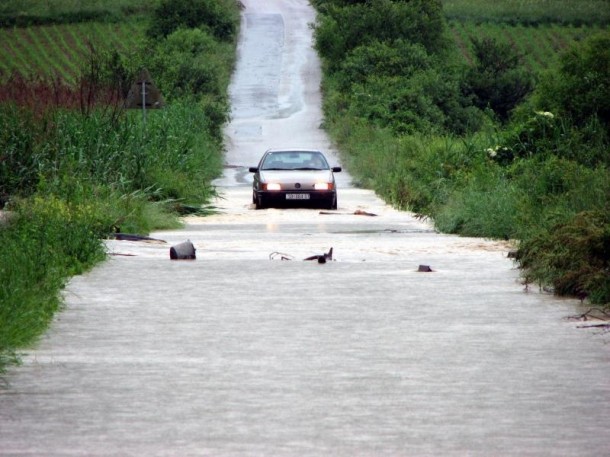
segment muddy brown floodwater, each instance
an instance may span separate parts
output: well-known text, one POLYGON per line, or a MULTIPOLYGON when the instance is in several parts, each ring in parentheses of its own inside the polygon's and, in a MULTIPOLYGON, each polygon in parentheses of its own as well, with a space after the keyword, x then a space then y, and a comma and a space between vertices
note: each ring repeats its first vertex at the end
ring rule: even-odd
POLYGON ((370 191, 353 186, 348 172, 339 175, 339 209, 331 215, 310 209, 252 209, 249 166, 255 164, 266 147, 320 147, 339 165, 340 158, 320 127, 319 63, 311 47, 312 9, 305 0, 242 0, 245 6, 237 67, 231 88, 232 121, 227 127, 227 166, 219 181, 218 214, 205 218, 187 218, 185 230, 152 233, 167 244, 108 241, 109 252, 117 255, 87 274, 72 279, 65 291, 66 306, 40 344, 29 352, 22 366, 12 369, 0 391, 0 456, 596 456, 609 455, 610 344, 607 337, 563 318, 583 311, 576 300, 561 300, 535 290, 525 291, 503 243, 437 234, 430 224, 388 207, 370 191), (169 246, 190 239, 198 249, 196 261, 169 261, 169 246), (335 260, 324 264, 301 260, 327 251, 332 246, 335 260), (418 265, 431 265, 433 273, 417 273, 418 265), (358 209, 378 216, 355 215, 358 209))

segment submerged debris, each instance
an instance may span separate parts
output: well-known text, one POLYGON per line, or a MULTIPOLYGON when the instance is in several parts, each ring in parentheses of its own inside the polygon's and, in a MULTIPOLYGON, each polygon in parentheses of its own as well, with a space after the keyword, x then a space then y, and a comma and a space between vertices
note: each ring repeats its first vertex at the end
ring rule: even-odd
POLYGON ((324 254, 311 256, 304 259, 305 261, 309 261, 316 260, 320 263, 326 263, 327 260, 333 260, 333 249, 332 246, 328 252, 324 254))
POLYGON ((170 259, 175 260, 192 260, 196 259, 196 250, 190 240, 189 240, 171 247, 170 250, 170 259))
POLYGON ((283 261, 289 261, 294 259, 294 256, 287 254, 274 251, 269 256, 269 260, 274 260, 278 258, 283 261))
POLYGON ((121 241, 152 241, 156 242, 165 243, 167 242, 165 240, 157 239, 146 236, 135 234, 118 233, 113 233, 115 234, 110 235, 110 239, 115 239, 121 241))
POLYGON ((319 214, 324 215, 359 215, 373 217, 377 217, 378 215, 374 213, 370 213, 362 210, 357 210, 352 213, 324 211, 320 211, 319 214))

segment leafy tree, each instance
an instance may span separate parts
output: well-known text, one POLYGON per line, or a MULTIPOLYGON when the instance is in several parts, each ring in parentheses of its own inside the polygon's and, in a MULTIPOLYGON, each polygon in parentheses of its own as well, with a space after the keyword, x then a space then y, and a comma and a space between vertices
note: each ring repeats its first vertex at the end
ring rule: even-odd
POLYGON ((400 39, 392 43, 388 42, 374 42, 369 45, 360 46, 350 51, 341 65, 337 76, 341 83, 340 89, 345 90, 352 84, 363 83, 371 76, 380 77, 411 77, 415 72, 429 69, 434 65, 431 58, 422 45, 410 43, 400 39))
POLYGON ((199 29, 180 29, 169 35, 166 39, 159 42, 155 49, 155 53, 148 62, 150 73, 157 75, 155 80, 160 89, 167 97, 172 98, 194 94, 207 94, 222 96, 223 92, 223 66, 218 64, 218 44, 210 35, 199 29))
POLYGON ((507 120, 511 111, 530 93, 533 87, 533 81, 531 76, 522 65, 522 58, 509 44, 499 43, 494 38, 485 37, 480 39, 476 38, 472 40, 476 62, 474 66, 467 71, 463 91, 466 96, 472 97, 474 105, 482 109, 490 108, 503 120, 507 120))
POLYGON ((394 2, 390 0, 371 0, 365 3, 358 3, 348 6, 329 6, 321 18, 315 29, 316 47, 320 54, 325 60, 331 70, 336 70, 338 65, 350 51, 360 46, 378 42, 393 42, 399 39, 420 44, 430 53, 441 52, 447 48, 447 42, 444 36, 444 21, 441 2, 437 0, 412 0, 408 2, 394 2))
POLYGON ((156 38, 165 37, 180 28, 200 28, 207 31, 216 38, 225 41, 231 41, 235 36, 237 31, 238 17, 238 11, 234 0, 161 0, 153 13, 151 24, 147 32, 149 36, 156 38))
POLYGON ((558 68, 550 70, 542 78, 537 88, 535 99, 539 109, 546 110, 571 118, 577 125, 586 125, 592 117, 596 117, 610 135, 610 33, 605 32, 574 46, 561 55, 558 68))

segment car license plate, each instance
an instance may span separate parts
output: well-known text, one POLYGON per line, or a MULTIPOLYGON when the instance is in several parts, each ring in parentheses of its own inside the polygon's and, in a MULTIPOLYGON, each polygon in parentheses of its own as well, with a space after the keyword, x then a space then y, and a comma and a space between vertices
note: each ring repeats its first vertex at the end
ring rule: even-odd
POLYGON ((304 193, 292 194, 288 193, 290 194, 286 194, 286 199, 289 200, 309 200, 310 198, 310 194, 304 193))

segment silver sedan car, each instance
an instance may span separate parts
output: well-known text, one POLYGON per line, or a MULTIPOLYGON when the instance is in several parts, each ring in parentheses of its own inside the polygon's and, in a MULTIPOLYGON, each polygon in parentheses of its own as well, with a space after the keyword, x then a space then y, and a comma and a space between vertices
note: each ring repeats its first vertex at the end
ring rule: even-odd
POLYGON ((252 167, 248 170, 254 174, 253 183, 253 202, 258 210, 272 206, 281 206, 296 205, 320 207, 330 209, 337 209, 337 194, 334 173, 341 171, 341 167, 330 167, 324 155, 319 150, 291 149, 270 149, 265 152, 257 167, 252 167))

